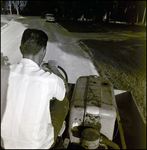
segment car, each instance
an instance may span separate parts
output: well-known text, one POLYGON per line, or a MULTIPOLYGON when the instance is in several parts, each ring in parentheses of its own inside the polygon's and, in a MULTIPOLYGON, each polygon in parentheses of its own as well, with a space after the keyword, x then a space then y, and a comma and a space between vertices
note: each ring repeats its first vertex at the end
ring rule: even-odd
POLYGON ((51 14, 47 13, 46 16, 46 22, 55 22, 55 18, 53 14, 51 14))

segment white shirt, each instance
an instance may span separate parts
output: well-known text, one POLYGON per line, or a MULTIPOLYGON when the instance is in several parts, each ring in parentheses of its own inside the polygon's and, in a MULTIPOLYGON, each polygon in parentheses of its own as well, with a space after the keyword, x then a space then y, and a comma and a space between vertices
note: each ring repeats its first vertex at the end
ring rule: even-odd
POLYGON ((50 109, 50 98, 56 97, 60 101, 64 99, 65 93, 65 89, 64 82, 59 77, 52 73, 46 72, 39 67, 36 63, 29 59, 22 59, 19 64, 11 65, 8 67, 3 67, 1 70, 1 112, 2 110, 1 116, 1 137, 2 147, 6 149, 20 149, 24 148, 29 149, 49 149, 54 141, 54 129, 51 122, 50 109), (8 87, 7 85, 8 82, 8 87))

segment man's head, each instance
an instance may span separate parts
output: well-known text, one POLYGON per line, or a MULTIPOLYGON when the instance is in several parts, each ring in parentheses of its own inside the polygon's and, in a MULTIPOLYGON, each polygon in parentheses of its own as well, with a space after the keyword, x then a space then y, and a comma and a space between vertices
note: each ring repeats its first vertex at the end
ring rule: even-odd
POLYGON ((36 56, 39 57, 41 58, 40 59, 44 59, 40 57, 44 57, 45 55, 46 49, 48 38, 47 34, 44 32, 40 30, 36 29, 26 29, 23 34, 21 41, 21 43, 20 50, 23 55, 23 57, 26 57, 31 56, 36 58, 36 56))

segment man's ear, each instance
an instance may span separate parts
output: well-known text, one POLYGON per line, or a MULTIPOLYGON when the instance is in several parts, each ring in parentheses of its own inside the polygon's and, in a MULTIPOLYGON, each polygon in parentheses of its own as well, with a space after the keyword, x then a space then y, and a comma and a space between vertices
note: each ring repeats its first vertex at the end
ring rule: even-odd
POLYGON ((45 48, 41 48, 41 49, 38 54, 39 54, 40 59, 41 59, 42 61, 45 56, 46 52, 45 48))
POLYGON ((46 48, 43 48, 43 53, 45 57, 46 52, 46 48))

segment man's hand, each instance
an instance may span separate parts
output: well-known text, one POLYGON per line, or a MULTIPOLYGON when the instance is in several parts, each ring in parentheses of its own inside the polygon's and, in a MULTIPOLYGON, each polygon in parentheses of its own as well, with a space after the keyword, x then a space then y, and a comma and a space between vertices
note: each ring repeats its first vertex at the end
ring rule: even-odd
POLYGON ((48 63, 48 67, 52 70, 58 69, 58 62, 54 60, 49 60, 48 63))
POLYGON ((50 72, 51 74, 51 70, 48 68, 48 64, 46 62, 42 61, 41 65, 40 63, 40 68, 44 70, 46 72, 50 72))

